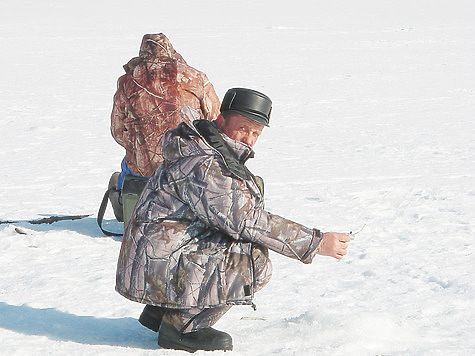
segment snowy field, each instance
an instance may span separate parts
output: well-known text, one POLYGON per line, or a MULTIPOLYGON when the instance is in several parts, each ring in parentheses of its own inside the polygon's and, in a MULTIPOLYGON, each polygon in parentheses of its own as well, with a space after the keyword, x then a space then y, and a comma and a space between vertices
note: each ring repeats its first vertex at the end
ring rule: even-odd
MULTIPOLYGON (((157 348, 157 335, 136 322, 143 306, 123 298, 114 291, 116 263, 121 239, 103 236, 94 220, 111 172, 118 170, 124 151, 110 136, 109 121, 117 78, 123 73, 122 65, 137 54, 143 34, 164 32, 189 64, 207 73, 221 99, 228 87, 241 86, 257 89, 269 95, 274 103, 271 128, 265 129, 255 148, 257 154, 248 167, 266 180, 266 209, 291 219, 327 231, 350 232, 364 228, 351 244, 348 256, 341 261, 319 256, 308 266, 273 253, 274 278, 256 297, 257 312, 248 307, 234 307, 215 326, 233 335, 235 355, 475 355, 474 268, 475 170, 475 1, 437 0, 238 1, 66 1, 2 0, 0 7, 0 119, 1 123, 0 162, 2 169, 0 189, 0 220, 20 220, 16 223, 0 224, 0 355, 56 354, 61 355, 176 355, 188 353, 157 348), (88 219, 44 225, 31 225, 25 221, 58 214, 92 214, 88 219)), ((106 218, 109 229, 122 230, 109 209, 106 218)))

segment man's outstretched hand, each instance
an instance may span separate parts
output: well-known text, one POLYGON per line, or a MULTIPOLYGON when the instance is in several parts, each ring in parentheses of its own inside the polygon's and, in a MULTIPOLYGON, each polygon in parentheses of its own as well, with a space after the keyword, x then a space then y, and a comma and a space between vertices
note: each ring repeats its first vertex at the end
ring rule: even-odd
POLYGON ((317 253, 321 255, 333 257, 337 259, 341 259, 347 252, 348 243, 350 240, 349 234, 330 232, 324 233, 319 245, 317 253))

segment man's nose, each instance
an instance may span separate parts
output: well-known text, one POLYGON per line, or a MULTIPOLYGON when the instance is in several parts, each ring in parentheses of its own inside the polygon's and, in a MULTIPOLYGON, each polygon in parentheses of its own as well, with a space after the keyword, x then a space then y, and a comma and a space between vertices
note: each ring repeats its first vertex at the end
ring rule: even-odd
POLYGON ((243 142, 252 147, 254 143, 254 139, 252 135, 245 135, 243 138, 243 142))

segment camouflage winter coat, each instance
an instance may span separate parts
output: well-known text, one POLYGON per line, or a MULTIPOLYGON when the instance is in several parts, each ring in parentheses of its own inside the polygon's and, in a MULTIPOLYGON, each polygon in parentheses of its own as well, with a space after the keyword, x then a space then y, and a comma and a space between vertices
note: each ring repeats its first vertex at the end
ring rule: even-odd
POLYGON ((167 37, 163 34, 148 34, 143 37, 139 55, 124 66, 126 73, 118 79, 117 90, 114 96, 111 118, 111 131, 114 138, 126 151, 126 162, 131 171, 138 175, 151 176, 162 160, 161 151, 161 139, 166 130, 176 127, 181 121, 179 112, 183 106, 188 105, 199 111, 204 118, 212 120, 216 118, 219 113, 219 100, 212 85, 205 74, 189 66, 180 54, 176 52, 167 37))
POLYGON ((253 264, 251 256, 254 243, 308 264, 316 253, 319 237, 316 231, 268 212, 263 207, 263 196, 254 177, 242 163, 254 153, 248 145, 232 140, 216 128, 215 123, 205 120, 193 121, 199 117, 197 112, 185 107, 182 113, 189 119, 165 135, 163 150, 164 162, 150 179, 138 203, 123 237, 117 271, 116 290, 125 297, 138 302, 176 308, 216 306, 226 304, 250 304, 256 287, 253 264))

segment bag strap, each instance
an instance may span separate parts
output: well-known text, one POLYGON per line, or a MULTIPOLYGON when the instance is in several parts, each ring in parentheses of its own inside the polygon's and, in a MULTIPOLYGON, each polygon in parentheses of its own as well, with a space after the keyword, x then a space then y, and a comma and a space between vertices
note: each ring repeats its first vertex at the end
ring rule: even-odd
POLYGON ((105 193, 100 206, 97 217, 97 222, 101 230, 105 235, 110 236, 121 236, 124 234, 120 233, 117 233, 108 231, 103 228, 102 225, 103 218, 108 204, 109 196, 110 192, 115 188, 111 187, 105 193))

